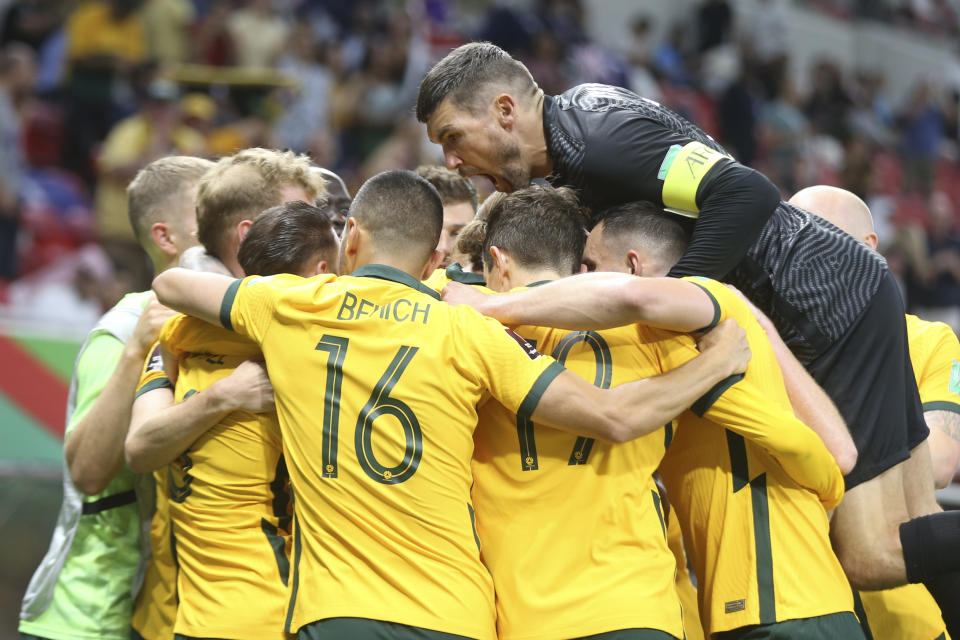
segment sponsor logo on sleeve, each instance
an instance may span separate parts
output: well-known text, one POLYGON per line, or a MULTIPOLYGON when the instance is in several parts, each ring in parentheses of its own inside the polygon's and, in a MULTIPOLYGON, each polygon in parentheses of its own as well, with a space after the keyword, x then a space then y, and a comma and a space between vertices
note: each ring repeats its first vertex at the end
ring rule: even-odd
POLYGON ((158 344, 151 353, 149 361, 146 367, 146 372, 155 372, 163 370, 163 364, 160 345, 158 344))
POLYGON ((541 355, 536 348, 511 329, 505 327, 505 332, 522 348, 528 357, 532 360, 538 359, 541 355))

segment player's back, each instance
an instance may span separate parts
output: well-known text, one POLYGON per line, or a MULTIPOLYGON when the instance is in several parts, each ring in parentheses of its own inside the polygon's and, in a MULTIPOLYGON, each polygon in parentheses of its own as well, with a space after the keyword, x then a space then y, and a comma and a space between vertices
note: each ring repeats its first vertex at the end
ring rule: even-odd
MULTIPOLYGON (((689 278, 709 292, 717 303, 717 320, 733 317, 747 332, 753 356, 742 381, 717 395, 708 411, 687 411, 679 417, 677 432, 660 470, 683 530, 698 581, 698 592, 704 631, 711 634, 747 626, 852 611, 851 591, 829 543, 827 515, 816 494, 799 486, 770 453, 756 443, 717 425, 727 419, 747 424, 755 418, 758 429, 808 428, 796 421, 772 347, 747 306, 722 284, 705 279, 689 278)), ((690 356, 681 352, 666 355, 668 359, 683 361, 690 356)))
MULTIPOLYGON (((287 473, 282 454, 279 428, 274 411, 259 414, 235 410, 197 439, 181 456, 167 466, 172 536, 179 568, 176 633, 193 637, 250 638, 284 638, 282 626, 288 595, 286 588, 289 563, 286 551, 290 516, 287 473)), ((231 332, 185 315, 168 320, 161 333, 161 342, 167 350, 179 356, 179 373, 174 390, 177 403, 208 388, 211 384, 233 372, 243 361, 260 355, 256 344, 231 332)))
POLYGON ((407 274, 384 265, 370 265, 343 277, 249 279, 239 284, 230 317, 233 329, 250 335, 262 345, 275 391, 287 460, 295 489, 294 600, 289 619, 291 632, 317 620, 334 617, 370 618, 478 638, 494 636, 493 589, 489 574, 481 564, 470 499, 470 465, 478 404, 489 389, 517 409, 523 404, 532 410, 557 367, 503 327, 467 308, 452 308, 439 301, 438 295, 407 274))
MULTIPOLYGON (((491 400, 481 408, 473 467, 475 482, 473 494, 485 562, 490 569, 497 591, 498 625, 501 638, 554 640, 576 635, 589 635, 630 628, 657 628, 678 638, 683 636, 681 607, 674 587, 675 561, 667 546, 659 494, 652 477, 673 431, 671 425, 628 443, 613 445, 538 426, 491 400)), ((572 332, 540 327, 519 326, 516 331, 541 352, 551 354, 568 369, 603 389, 662 373, 650 343, 673 336, 644 327, 633 325, 604 331, 572 332)))

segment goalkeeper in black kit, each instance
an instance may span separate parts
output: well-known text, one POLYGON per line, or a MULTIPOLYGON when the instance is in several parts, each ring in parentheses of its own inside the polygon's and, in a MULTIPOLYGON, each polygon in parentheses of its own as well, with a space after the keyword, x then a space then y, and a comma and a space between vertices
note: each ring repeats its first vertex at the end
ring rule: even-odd
POLYGON ((960 636, 960 511, 923 515, 909 497, 934 489, 926 440, 928 434, 908 354, 902 298, 883 258, 827 222, 781 200, 777 188, 761 174, 736 162, 719 144, 693 124, 655 102, 618 87, 594 84, 579 85, 556 97, 543 94, 524 65, 490 43, 471 43, 455 49, 429 71, 420 86, 416 112, 431 140, 442 145, 447 167, 467 176, 483 175, 505 193, 528 186, 533 177, 576 189, 597 223, 607 207, 644 199, 686 218, 693 237, 670 276, 704 276, 732 283, 770 317, 788 346, 834 401, 847 423, 858 449, 858 461, 846 476, 847 495, 831 520, 834 548, 852 585, 860 589, 882 589, 910 582, 923 582, 940 605, 950 635, 960 636))

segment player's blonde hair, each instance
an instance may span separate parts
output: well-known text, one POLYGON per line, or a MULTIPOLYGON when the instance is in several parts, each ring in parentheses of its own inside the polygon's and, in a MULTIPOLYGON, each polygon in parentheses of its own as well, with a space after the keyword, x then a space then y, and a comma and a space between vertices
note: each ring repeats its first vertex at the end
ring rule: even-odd
POLYGON ((308 156, 261 148, 250 148, 219 160, 200 182, 197 197, 198 238, 209 254, 220 257, 230 232, 242 220, 255 218, 266 209, 281 204, 281 192, 285 186, 301 187, 313 201, 326 198, 325 181, 313 170, 308 156))
POLYGON ((212 161, 197 157, 183 156, 169 156, 154 161, 138 172, 127 188, 128 210, 131 225, 138 240, 143 243, 152 224, 159 221, 165 221, 164 216, 180 210, 183 203, 179 200, 186 196, 189 188, 194 186, 215 165, 212 161))

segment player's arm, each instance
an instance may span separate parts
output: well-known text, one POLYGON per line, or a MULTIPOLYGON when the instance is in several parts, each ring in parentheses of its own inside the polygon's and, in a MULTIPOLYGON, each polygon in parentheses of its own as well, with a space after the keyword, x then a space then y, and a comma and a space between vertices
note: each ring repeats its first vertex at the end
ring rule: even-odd
POLYGON ((720 280, 740 262, 780 203, 780 192, 766 177, 708 146, 690 139, 651 119, 640 117, 625 110, 612 110, 607 113, 602 127, 586 132, 587 137, 583 173, 592 181, 633 200, 646 200, 663 203, 664 207, 697 216, 693 236, 682 258, 671 270, 670 276, 698 275, 720 280))
POLYGON ((713 325, 719 317, 719 311, 710 295, 694 283, 674 278, 642 278, 627 274, 613 273, 585 273, 554 281, 538 287, 501 295, 486 295, 474 288, 455 283, 448 284, 443 293, 443 299, 451 304, 467 304, 509 326, 525 325, 544 326, 572 330, 597 330, 638 323, 681 332, 697 331, 713 325))
POLYGON ((756 307, 740 292, 730 287, 751 309, 767 336, 781 370, 788 395, 797 417, 818 435, 832 455, 843 474, 850 473, 856 464, 858 453, 846 423, 829 396, 812 377, 796 358, 784 342, 773 324, 765 314, 756 307))
POLYGON ((100 334, 93 337, 86 347, 78 363, 77 407, 65 440, 64 452, 71 478, 75 486, 87 496, 102 492, 121 469, 124 461, 124 443, 129 425, 134 394, 146 356, 164 322, 173 313, 152 300, 142 312, 132 335, 125 345, 110 334, 100 334), (103 370, 105 362, 116 363, 106 380, 103 370))
MULTIPOLYGON (((229 316, 227 317, 228 323, 224 323, 221 314, 228 292, 235 293, 240 281, 235 278, 220 274, 191 271, 183 268, 172 268, 161 273, 153 280, 153 288, 161 302, 169 307, 187 315, 193 316, 218 326, 229 326, 229 316)), ((229 304, 225 312, 229 314, 229 304)))
POLYGON ((819 436, 791 412, 770 403, 766 397, 745 379, 728 389, 709 406, 696 412, 713 422, 738 434, 764 448, 778 461, 788 475, 799 485, 817 493, 825 509, 829 510, 839 504, 845 490, 842 473, 833 456, 819 436))
POLYGON ((671 270, 669 275, 676 277, 698 275, 721 280, 740 262, 782 200, 779 191, 771 181, 761 174, 732 160, 728 160, 709 171, 696 189, 696 200, 699 212, 691 240, 683 256, 671 270))
POLYGON ((706 335, 700 344, 701 354, 682 365, 661 375, 620 385, 604 391, 566 370, 557 375, 545 390, 530 416, 536 423, 577 434, 615 442, 625 442, 652 432, 671 420, 716 388, 745 370, 750 354, 745 332, 733 320, 727 320, 706 335))
POLYGON ((950 484, 960 464, 960 415, 952 411, 942 410, 931 410, 924 412, 925 421, 930 431, 928 439, 932 463, 932 467, 936 488, 941 490, 950 484))
POLYGON ((154 389, 139 396, 134 403, 129 431, 125 445, 125 454, 128 465, 134 472, 148 472, 171 462, 209 429, 219 423, 232 411, 241 410, 264 412, 274 408, 273 390, 263 364, 246 360, 229 375, 213 383, 210 387, 175 404, 172 391, 168 388, 154 389))

